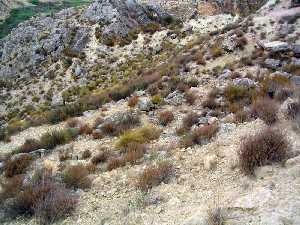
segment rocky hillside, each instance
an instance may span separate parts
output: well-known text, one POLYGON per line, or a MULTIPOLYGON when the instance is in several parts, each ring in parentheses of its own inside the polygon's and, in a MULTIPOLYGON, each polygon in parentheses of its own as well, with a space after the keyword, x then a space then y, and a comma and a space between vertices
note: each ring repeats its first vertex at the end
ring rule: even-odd
POLYGON ((300 34, 300 7, 291 7, 290 1, 195 1, 191 4, 187 1, 159 1, 111 0, 95 0, 88 6, 66 9, 50 16, 35 17, 22 23, 0 42, 0 223, 5 225, 42 224, 168 225, 267 225, 300 224, 299 170, 300 156, 300 34))

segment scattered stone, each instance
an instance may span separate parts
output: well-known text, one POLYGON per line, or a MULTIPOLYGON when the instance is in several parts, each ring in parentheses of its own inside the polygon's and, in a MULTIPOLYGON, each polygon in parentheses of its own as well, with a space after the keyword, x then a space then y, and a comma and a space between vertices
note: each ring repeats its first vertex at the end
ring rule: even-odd
POLYGON ((280 52, 290 50, 290 47, 288 43, 280 41, 275 41, 273 42, 265 43, 264 46, 265 49, 270 51, 273 52, 280 52))
POLYGON ((177 90, 171 93, 165 98, 165 102, 168 104, 172 105, 177 106, 182 104, 184 100, 184 94, 183 94, 177 90))
POLYGON ((264 62, 266 67, 272 69, 279 69, 282 65, 280 60, 278 60, 269 58, 264 61, 266 62, 264 62))
POLYGON ((143 98, 139 99, 138 106, 138 107, 141 111, 145 111, 147 112, 154 108, 154 104, 152 103, 151 99, 147 97, 148 98, 143 98))
POLYGON ((251 87, 252 87, 256 85, 255 83, 256 82, 248 78, 237 78, 233 80, 234 85, 238 86, 251 87))

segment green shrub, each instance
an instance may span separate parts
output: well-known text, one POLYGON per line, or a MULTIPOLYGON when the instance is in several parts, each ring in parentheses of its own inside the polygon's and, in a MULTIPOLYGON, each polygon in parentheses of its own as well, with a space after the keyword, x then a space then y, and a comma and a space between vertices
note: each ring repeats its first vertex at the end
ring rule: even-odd
POLYGON ((131 143, 139 143, 141 144, 146 143, 152 140, 158 139, 160 135, 161 131, 157 128, 151 125, 150 125, 143 127, 132 130, 126 132, 122 135, 120 136, 118 141, 116 145, 119 148, 126 148, 131 143))
POLYGON ((49 131, 43 135, 42 136, 40 139, 40 144, 42 148, 48 149, 52 149, 59 145, 65 144, 69 142, 75 138, 78 134, 80 132, 76 129, 68 128, 67 129, 53 130, 49 131))
POLYGON ((151 98, 152 103, 156 105, 160 105, 162 102, 162 97, 160 95, 156 95, 151 98))

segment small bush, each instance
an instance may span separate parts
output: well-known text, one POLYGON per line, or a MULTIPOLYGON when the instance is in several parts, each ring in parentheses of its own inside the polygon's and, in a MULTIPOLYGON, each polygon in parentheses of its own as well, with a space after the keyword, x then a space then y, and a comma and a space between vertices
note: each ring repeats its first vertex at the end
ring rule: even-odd
POLYGON ((69 128, 67 129, 53 130, 49 131, 43 135, 42 136, 40 140, 40 144, 42 148, 48 149, 52 149, 59 145, 65 144, 69 142, 73 139, 78 135, 78 130, 73 128, 69 128))
POLYGON ((92 134, 93 130, 88 124, 83 124, 79 129, 79 134, 84 135, 88 135, 92 134))
POLYGON ((222 47, 222 43, 220 41, 216 41, 211 47, 210 51, 213 58, 217 58, 223 55, 224 53, 224 51, 222 47))
POLYGON ((229 102, 234 102, 239 101, 245 99, 243 98, 249 99, 251 98, 251 94, 249 90, 247 88, 240 86, 231 85, 225 88, 224 95, 229 102))
POLYGON ((204 108, 215 109, 219 107, 219 105, 216 101, 215 98, 209 97, 207 99, 202 102, 202 107, 204 108))
POLYGON ((278 109, 278 105, 275 101, 271 99, 266 97, 267 98, 261 98, 256 101, 252 104, 251 111, 252 116, 256 118, 257 117, 264 121, 267 125, 271 125, 278 121, 277 113, 278 109))
POLYGON ((23 183, 24 177, 23 175, 17 175, 15 176, 10 178, 4 179, 1 180, 0 185, 1 189, 0 196, 0 202, 2 202, 7 199, 10 198, 14 197, 18 192, 23 183))
POLYGON ((174 116, 173 112, 169 111, 163 111, 165 112, 161 112, 159 115, 159 118, 158 118, 161 125, 165 126, 172 122, 174 120, 174 116))
POLYGON ((76 165, 72 166, 68 166, 65 170, 63 174, 63 180, 67 187, 80 188, 84 189, 92 187, 91 186, 92 182, 89 177, 88 178, 89 173, 86 167, 82 165, 76 165))
POLYGON ((277 90, 276 90, 275 94, 274 99, 280 102, 284 102, 285 100, 293 95, 293 90, 292 90, 289 88, 281 88, 277 90))
POLYGON ((182 127, 188 130, 195 124, 197 124, 199 120, 199 115, 196 113, 192 112, 188 114, 183 118, 182 124, 183 122, 183 126, 182 127))
POLYGON ((249 121, 250 117, 249 113, 243 110, 240 110, 236 112, 234 116, 234 121, 237 123, 243 123, 247 121, 249 121))
POLYGON ((300 102, 292 102, 288 104, 287 107, 286 115, 285 115, 287 119, 291 119, 293 120, 297 119, 300 115, 300 102))
POLYGON ((88 150, 83 151, 82 155, 81 156, 82 159, 86 159, 90 158, 92 154, 90 150, 86 149, 88 150))
POLYGON ((79 127, 83 126, 83 122, 77 118, 71 118, 67 120, 66 125, 67 128, 81 128, 79 127))
POLYGON ((166 162, 161 162, 156 166, 152 166, 148 168, 145 169, 139 177, 136 185, 137 187, 138 188, 144 191, 145 191, 152 188, 153 187, 158 185, 162 182, 164 182, 168 181, 169 178, 173 171, 173 167, 170 163, 166 162))
POLYGON ((160 105, 161 104, 163 99, 162 98, 160 95, 156 95, 151 98, 152 103, 156 105, 160 105))
POLYGON ((124 156, 124 161, 129 163, 134 164, 140 159, 144 156, 144 154, 146 151, 146 146, 144 144, 136 143, 133 142, 133 143, 128 144, 128 145, 125 151, 126 151, 125 155, 124 156))
POLYGON ((216 124, 209 124, 211 125, 206 125, 195 129, 191 131, 191 133, 183 137, 182 141, 182 145, 185 147, 189 147, 195 144, 204 144, 208 141, 213 137, 215 136, 219 129, 219 126, 216 124))
POLYGON ((111 122, 108 122, 106 123, 101 126, 101 130, 103 134, 110 135, 115 135, 117 131, 116 125, 115 124, 111 122))
POLYGON ((123 158, 119 158, 111 157, 113 158, 109 158, 107 165, 107 170, 110 171, 111 171, 117 168, 125 166, 125 162, 123 158))
POLYGON ((92 133, 92 137, 95 139, 102 139, 104 136, 103 132, 100 130, 94 130, 92 133))
POLYGON ((139 143, 141 144, 146 143, 159 138, 161 131, 157 128, 153 126, 149 125, 144 127, 143 127, 132 130, 129 131, 120 136, 118 141, 117 143, 117 147, 120 148, 124 148, 126 149, 130 143, 139 143))
POLYGON ((222 209, 218 207, 219 208, 211 209, 208 211, 208 217, 207 219, 208 225, 223 225, 225 224, 225 220, 224 216, 222 212, 222 209))
POLYGON ((12 177, 16 175, 23 174, 25 173, 27 168, 30 166, 33 159, 33 158, 31 155, 27 154, 23 154, 16 157, 12 157, 12 158, 5 162, 4 169, 4 173, 5 177, 12 177))
POLYGON ((188 91, 186 92, 185 93, 185 98, 188 104, 193 105, 195 102, 197 98, 197 97, 192 91, 188 91))
POLYGON ((33 151, 37 150, 41 148, 40 143, 38 140, 34 139, 27 139, 24 144, 20 146, 19 151, 19 152, 24 153, 29 153, 33 151))
POLYGON ((54 182, 52 178, 45 176, 43 176, 27 184, 22 186, 14 197, 15 197, 11 208, 15 213, 20 214, 27 214, 36 216, 41 224, 48 224, 60 219, 64 217, 72 212, 76 206, 77 202, 77 197, 73 196, 70 191, 66 189, 60 185, 54 182))
POLYGON ((139 97, 138 96, 134 96, 130 98, 129 98, 128 102, 128 106, 132 108, 134 108, 137 104, 139 101, 139 97))
POLYGON ((272 129, 268 128, 263 130, 252 136, 249 136, 243 139, 240 147, 239 154, 240 169, 246 174, 253 174, 256 167, 267 165, 273 162, 279 162, 284 160, 287 156, 289 149, 289 144, 286 138, 282 133, 277 130, 272 129))

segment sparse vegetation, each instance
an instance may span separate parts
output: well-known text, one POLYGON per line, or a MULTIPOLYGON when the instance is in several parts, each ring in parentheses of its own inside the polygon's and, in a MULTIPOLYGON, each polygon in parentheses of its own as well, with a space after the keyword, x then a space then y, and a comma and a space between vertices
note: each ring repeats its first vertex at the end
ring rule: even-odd
POLYGON ((194 124, 198 123, 199 117, 199 115, 197 113, 193 112, 192 112, 188 114, 183 118, 182 125, 182 127, 187 130, 189 130, 194 124))
POLYGON ((264 121, 267 125, 271 125, 277 122, 278 118, 277 113, 278 109, 278 105, 275 101, 271 99, 266 97, 267 98, 261 98, 255 101, 252 105, 251 113, 253 117, 258 117, 264 121))
POLYGON ((161 125, 165 126, 172 122, 174 119, 174 114, 170 111, 164 111, 159 114, 159 118, 158 118, 161 125))
POLYGON ((172 174, 173 170, 173 166, 168 162, 160 162, 157 166, 153 166, 146 168, 138 178, 138 180, 136 184, 137 188, 141 189, 141 190, 145 191, 152 188, 153 187, 158 185, 162 182, 167 182, 170 177, 172 174))
POLYGON ((277 130, 268 128, 261 131, 254 135, 246 137, 243 139, 240 147, 239 154, 240 167, 242 171, 246 174, 254 174, 254 169, 257 167, 267 165, 274 162, 280 162, 286 159, 287 155, 289 151, 289 143, 287 139, 284 134, 277 130))

